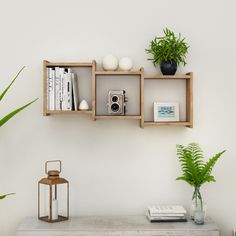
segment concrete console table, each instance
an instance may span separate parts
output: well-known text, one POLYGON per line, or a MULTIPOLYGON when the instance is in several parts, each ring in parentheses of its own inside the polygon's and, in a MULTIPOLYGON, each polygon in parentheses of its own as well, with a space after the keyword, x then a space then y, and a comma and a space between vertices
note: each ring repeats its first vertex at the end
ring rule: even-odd
POLYGON ((52 224, 40 221, 35 218, 26 218, 18 228, 17 231, 17 236, 219 236, 219 230, 216 224, 210 221, 206 222, 205 224, 200 226, 196 225, 191 221, 180 223, 150 223, 145 216, 83 216, 79 217, 73 217, 68 221, 57 223, 52 223, 52 224))

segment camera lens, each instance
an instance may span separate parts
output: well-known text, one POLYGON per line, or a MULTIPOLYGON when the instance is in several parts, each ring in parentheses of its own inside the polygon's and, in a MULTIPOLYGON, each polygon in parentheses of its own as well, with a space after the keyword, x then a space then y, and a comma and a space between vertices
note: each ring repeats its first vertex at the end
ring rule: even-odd
POLYGON ((118 104, 116 103, 115 103, 111 105, 111 109, 114 113, 115 112, 119 111, 119 107, 120 108, 118 104))
POLYGON ((117 96, 113 96, 112 98, 112 102, 117 102, 118 101, 118 97, 117 96))

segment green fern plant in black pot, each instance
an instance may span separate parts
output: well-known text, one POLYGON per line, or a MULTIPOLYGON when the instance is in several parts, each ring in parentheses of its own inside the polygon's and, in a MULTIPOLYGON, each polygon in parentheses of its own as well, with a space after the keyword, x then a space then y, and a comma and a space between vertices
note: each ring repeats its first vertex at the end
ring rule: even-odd
POLYGON ((160 68, 163 75, 173 75, 175 74, 177 70, 177 66, 180 64, 186 65, 186 55, 188 52, 189 45, 185 42, 185 38, 181 38, 181 33, 177 37, 174 32, 167 28, 163 30, 165 36, 161 37, 155 37, 150 43, 150 47, 145 51, 149 54, 152 54, 152 58, 147 59, 153 61, 154 66, 160 65, 160 68))
MULTIPOLYGON (((224 150, 216 154, 206 162, 203 161, 203 152, 199 145, 195 143, 190 143, 186 148, 182 145, 177 145, 177 155, 183 172, 182 176, 178 177, 177 180, 182 180, 186 182, 194 188, 192 199, 194 205, 194 209, 203 210, 203 202, 201 193, 200 189, 202 185, 208 182, 214 182, 216 181, 213 175, 212 176, 212 171, 216 163, 225 151, 224 150)), ((191 217, 193 218, 193 214, 191 217)))

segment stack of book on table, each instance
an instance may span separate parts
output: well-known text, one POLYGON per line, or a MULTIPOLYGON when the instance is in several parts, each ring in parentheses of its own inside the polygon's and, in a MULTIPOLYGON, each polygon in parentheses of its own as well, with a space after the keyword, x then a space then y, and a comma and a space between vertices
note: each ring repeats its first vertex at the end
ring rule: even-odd
POLYGON ((158 206, 148 206, 147 213, 146 212, 147 217, 150 222, 185 222, 187 221, 186 217, 186 213, 187 213, 183 206, 177 205, 160 205, 158 206))

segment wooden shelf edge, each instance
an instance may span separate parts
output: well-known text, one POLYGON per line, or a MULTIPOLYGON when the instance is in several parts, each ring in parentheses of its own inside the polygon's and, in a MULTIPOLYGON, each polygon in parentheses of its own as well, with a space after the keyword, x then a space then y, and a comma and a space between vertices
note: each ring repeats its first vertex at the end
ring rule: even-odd
POLYGON ((91 62, 83 62, 79 63, 75 62, 46 62, 46 67, 92 67, 93 63, 91 62))
POLYGON ((172 121, 159 122, 149 121, 144 121, 144 126, 184 126, 192 128, 192 126, 191 122, 183 121, 174 121, 176 122, 172 121))
POLYGON ((141 75, 142 73, 142 71, 140 70, 136 71, 95 71, 95 74, 98 75, 128 75, 126 76, 131 75, 141 75))
POLYGON ((191 75, 189 74, 192 72, 190 72, 184 75, 144 75, 144 79, 155 79, 160 80, 164 79, 162 80, 169 79, 173 80, 178 79, 183 79, 188 80, 186 79, 191 79, 191 75))
POLYGON ((63 114, 61 115, 65 114, 67 115, 71 115, 75 114, 73 115, 80 114, 92 114, 92 110, 86 110, 82 111, 84 110, 72 111, 60 111, 54 110, 56 111, 46 111, 45 115, 47 116, 48 115, 59 115, 63 114))
POLYGON ((120 120, 141 120, 141 116, 133 115, 118 116, 106 115, 97 115, 96 114, 95 119, 106 119, 117 120, 115 119, 120 120))

